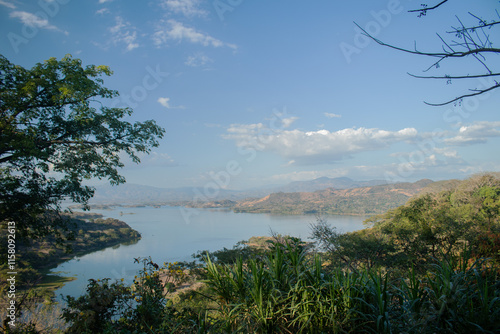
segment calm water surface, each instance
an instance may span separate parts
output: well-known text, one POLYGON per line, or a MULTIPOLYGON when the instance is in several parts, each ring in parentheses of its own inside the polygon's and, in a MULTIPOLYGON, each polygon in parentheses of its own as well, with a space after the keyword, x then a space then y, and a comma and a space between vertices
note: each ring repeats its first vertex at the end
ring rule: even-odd
MULTIPOLYGON (((192 209, 174 207, 119 208, 112 210, 92 211, 114 218, 122 220, 141 233, 142 239, 136 244, 119 246, 92 253, 66 262, 51 271, 64 276, 73 276, 78 279, 67 284, 56 292, 57 296, 64 295, 79 296, 84 292, 88 279, 112 278, 112 280, 124 278, 130 284, 134 276, 141 267, 134 263, 134 258, 151 256, 156 263, 192 260, 191 255, 200 250, 215 251, 224 247, 230 248, 239 241, 248 239, 253 236, 270 236, 272 232, 294 236, 307 240, 310 235, 310 224, 316 223, 315 217, 310 215, 295 215, 291 216, 279 215, 236 213, 224 210, 192 209)), ((347 232, 362 229, 365 217, 357 216, 325 216, 326 220, 340 231, 347 232)))

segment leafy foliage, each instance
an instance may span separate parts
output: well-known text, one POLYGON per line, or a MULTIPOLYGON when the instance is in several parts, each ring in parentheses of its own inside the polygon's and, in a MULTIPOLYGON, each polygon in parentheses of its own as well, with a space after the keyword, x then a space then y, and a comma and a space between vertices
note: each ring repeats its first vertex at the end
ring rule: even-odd
POLYGON ((395 257, 391 256, 395 250, 395 245, 384 235, 378 231, 371 229, 366 229, 352 233, 340 234, 333 228, 322 218, 318 217, 317 223, 311 226, 312 232, 312 239, 316 240, 318 246, 324 253, 325 258, 329 261, 329 266, 335 268, 342 268, 354 271, 361 267, 371 268, 384 266, 388 266, 392 267, 394 265, 395 257))
POLYGON ((386 245, 394 245, 395 250, 386 252, 388 257, 398 258, 402 264, 406 263, 406 269, 411 263, 418 266, 431 262, 435 259, 442 259, 455 255, 465 248, 471 249, 474 255, 498 258, 498 246, 496 246, 495 237, 500 231, 499 203, 500 199, 500 180, 494 174, 483 174, 474 176, 458 184, 453 188, 436 193, 426 193, 411 199, 408 203, 383 215, 373 217, 368 221, 374 225, 371 232, 384 236, 386 245))
POLYGON ((67 322, 72 323, 66 333, 101 333, 110 328, 114 317, 122 312, 126 308, 127 304, 131 297, 131 293, 129 289, 118 282, 109 284, 109 279, 97 280, 90 279, 86 290, 86 294, 76 299, 70 296, 67 297, 68 308, 64 310, 63 317, 67 322))
POLYGON ((83 185, 84 180, 92 178, 107 179, 113 184, 124 183, 124 179, 116 170, 123 166, 119 154, 123 152, 135 162, 139 162, 138 152, 148 153, 150 148, 158 145, 157 139, 163 136, 164 130, 153 121, 130 123, 124 119, 132 114, 131 108, 115 108, 106 106, 98 99, 108 99, 118 96, 117 92, 104 87, 102 76, 109 76, 113 72, 106 66, 83 66, 80 60, 67 56, 59 60, 52 58, 29 69, 14 65, 0 54, 0 222, 16 221, 18 237, 34 236, 53 233, 52 226, 63 226, 66 222, 60 217, 47 212, 59 212, 59 203, 67 197, 75 202, 84 203, 93 195, 93 188, 83 185))

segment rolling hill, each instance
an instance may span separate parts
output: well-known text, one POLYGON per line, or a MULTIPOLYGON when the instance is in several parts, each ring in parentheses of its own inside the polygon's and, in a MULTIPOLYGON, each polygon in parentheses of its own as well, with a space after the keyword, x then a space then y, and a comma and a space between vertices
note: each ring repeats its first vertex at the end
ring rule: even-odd
POLYGON ((420 192, 433 181, 426 179, 413 183, 404 183, 377 185, 357 188, 341 189, 330 188, 311 192, 298 192, 288 193, 280 192, 271 194, 262 198, 241 201, 232 208, 236 212, 268 213, 279 214, 309 214, 313 213, 324 214, 379 214, 403 204, 412 196, 420 192))

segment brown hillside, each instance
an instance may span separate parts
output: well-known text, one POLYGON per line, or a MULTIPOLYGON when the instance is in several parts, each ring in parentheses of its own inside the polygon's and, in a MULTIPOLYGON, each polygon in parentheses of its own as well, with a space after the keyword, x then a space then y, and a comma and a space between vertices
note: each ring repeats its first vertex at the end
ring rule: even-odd
POLYGON ((375 214, 382 213, 403 204, 411 197, 433 182, 430 180, 422 180, 414 183, 402 183, 387 185, 381 185, 347 189, 338 189, 330 188, 313 192, 273 193, 265 197, 259 199, 247 200, 238 202, 234 209, 237 212, 258 212, 292 214, 322 213, 325 214, 375 214))

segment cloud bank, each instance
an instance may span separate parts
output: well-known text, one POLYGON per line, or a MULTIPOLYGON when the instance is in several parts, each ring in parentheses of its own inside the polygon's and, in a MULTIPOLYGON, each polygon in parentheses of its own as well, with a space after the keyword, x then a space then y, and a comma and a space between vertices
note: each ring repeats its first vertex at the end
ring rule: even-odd
POLYGON ((324 129, 316 131, 287 130, 285 126, 279 129, 268 129, 262 124, 232 124, 223 138, 235 141, 236 145, 240 147, 252 147, 258 150, 273 152, 287 159, 292 160, 299 164, 312 164, 333 163, 348 158, 357 153, 383 149, 403 141, 413 141, 419 138, 417 130, 413 128, 405 128, 398 131, 390 131, 373 128, 349 128, 332 132, 324 129))

